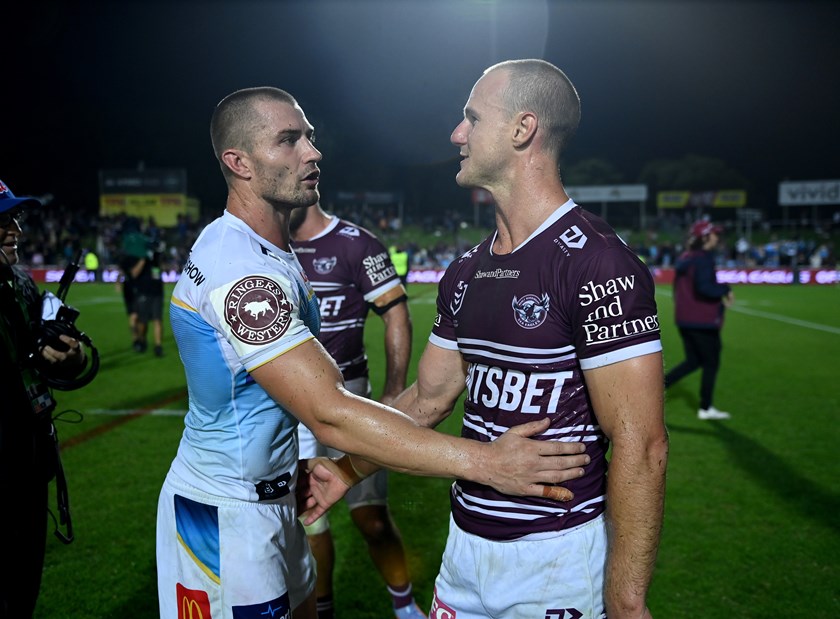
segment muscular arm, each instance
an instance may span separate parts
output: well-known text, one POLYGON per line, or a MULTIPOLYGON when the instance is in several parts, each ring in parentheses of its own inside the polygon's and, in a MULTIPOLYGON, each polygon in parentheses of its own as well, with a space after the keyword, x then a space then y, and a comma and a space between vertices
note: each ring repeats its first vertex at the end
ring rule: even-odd
POLYGON ((465 383, 467 368, 462 356, 458 351, 445 349, 428 342, 419 362, 417 381, 402 393, 393 404, 394 407, 404 412, 421 425, 434 427, 444 420, 452 411, 457 400, 466 387, 465 383))
MULTIPOLYGON (((412 344, 412 327, 407 302, 400 302, 388 308, 381 316, 385 329, 384 340, 386 363, 386 371, 385 382, 380 401, 390 405, 405 388, 408 368, 411 356, 412 344)), ((405 295, 405 291, 402 286, 398 286, 374 301, 374 305, 383 306, 391 302, 391 298, 383 299, 382 297, 396 297, 405 295)))
POLYGON ((600 425, 612 442, 612 448, 607 487, 608 560, 606 573, 605 598, 607 614, 611 619, 642 618, 651 616, 646 607, 646 596, 653 572, 660 536, 663 515, 668 438, 664 418, 662 356, 658 352, 584 372, 593 407, 600 425))
POLYGON ((320 441, 343 451, 359 455, 379 465, 398 471, 418 475, 462 478, 489 485, 509 494, 543 496, 543 484, 560 482, 570 478, 566 470, 568 462, 560 458, 546 457, 570 452, 563 443, 527 440, 524 436, 543 431, 547 425, 538 422, 518 432, 510 431, 493 443, 482 443, 456 437, 424 427, 398 411, 350 393, 344 388, 338 368, 317 340, 311 339, 251 372, 254 379, 279 403, 309 427, 320 441))

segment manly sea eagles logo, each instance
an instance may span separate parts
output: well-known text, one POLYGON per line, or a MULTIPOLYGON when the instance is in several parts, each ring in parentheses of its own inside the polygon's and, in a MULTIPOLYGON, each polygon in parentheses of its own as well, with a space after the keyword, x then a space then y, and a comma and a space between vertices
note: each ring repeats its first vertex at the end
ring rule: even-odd
POLYGON ((287 330, 291 320, 292 304, 287 298, 281 287, 273 280, 258 276, 251 276, 238 281, 230 290, 225 299, 225 319, 235 337, 243 342, 251 344, 265 344, 279 339, 287 330))
POLYGON ((540 326, 546 320, 549 308, 549 298, 547 294, 543 294, 541 298, 530 293, 519 299, 514 295, 512 302, 512 306, 516 322, 522 327, 528 329, 532 329, 540 326))
POLYGON ((337 264, 337 258, 335 256, 327 258, 317 258, 313 259, 312 263, 315 270, 318 274, 325 275, 331 272, 337 264))

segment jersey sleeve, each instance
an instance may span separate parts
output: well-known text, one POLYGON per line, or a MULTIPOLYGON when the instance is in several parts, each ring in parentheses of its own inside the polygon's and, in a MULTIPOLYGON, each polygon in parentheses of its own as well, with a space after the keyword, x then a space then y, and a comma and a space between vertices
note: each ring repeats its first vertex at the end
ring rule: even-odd
POLYGON ((359 266, 359 270, 355 279, 366 302, 371 304, 378 297, 402 283, 391 260, 388 251, 380 241, 372 234, 363 232, 365 243, 359 246, 361 250, 356 257, 359 266))
POLYGON ((439 283, 437 301, 437 312, 429 341, 437 346, 450 350, 458 350, 457 337, 455 331, 455 316, 468 286, 462 281, 455 282, 454 266, 450 266, 439 283))
POLYGON ((655 285, 647 267, 625 247, 613 247, 604 250, 591 258, 583 267, 577 282, 578 287, 570 318, 574 335, 574 344, 583 370, 592 369, 661 350, 660 329, 655 298, 655 285))
POLYGON ((293 348, 314 336, 301 318, 301 299, 296 285, 280 273, 246 275, 228 282, 212 290, 208 296, 207 306, 203 308, 222 336, 230 345, 247 371, 251 371, 293 348))

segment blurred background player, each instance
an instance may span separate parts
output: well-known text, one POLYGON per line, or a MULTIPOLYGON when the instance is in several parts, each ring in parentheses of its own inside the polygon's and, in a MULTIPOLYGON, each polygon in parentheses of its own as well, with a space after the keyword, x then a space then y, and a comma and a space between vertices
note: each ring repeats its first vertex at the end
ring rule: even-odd
POLYGON ((724 310, 734 302, 734 294, 728 285, 717 283, 715 268, 715 251, 720 241, 721 227, 705 220, 699 220, 691 226, 686 250, 676 261, 673 289, 676 322, 685 352, 685 359, 665 375, 666 389, 697 369, 702 368, 698 418, 704 420, 730 419, 730 414, 713 407, 713 395, 722 352, 721 331, 724 320, 724 310))
POLYGON ((409 255, 402 245, 393 245, 389 247, 389 255, 397 274, 401 281, 404 287, 407 287, 407 283, 409 268, 409 255))
MULTIPOLYGON (((405 388, 407 371, 411 356, 412 330, 405 289, 383 244, 368 230, 326 213, 319 204, 291 211, 290 227, 294 250, 319 299, 321 322, 319 340, 338 364, 348 390, 360 396, 371 397, 371 387, 364 343, 364 324, 370 308, 383 320, 385 329, 386 376, 380 402, 390 405, 405 388)), ((396 616, 402 618, 426 618, 414 601, 400 533, 392 519, 387 504, 387 470, 381 470, 353 487, 344 498, 354 523, 365 539, 370 556, 384 580, 391 595, 396 616)), ((334 616, 333 581, 335 550, 326 514, 306 530, 318 569, 316 589, 319 619, 329 619, 334 616)), ((338 458, 342 452, 322 446, 302 423, 299 427, 300 458, 327 455, 338 458)))
POLYGON ((133 217, 128 217, 125 221, 122 228, 122 245, 118 263, 121 277, 117 284, 122 295, 126 312, 133 349, 138 352, 142 352, 143 346, 138 336, 137 329, 137 311, 135 305, 135 294, 134 279, 132 275, 132 268, 146 252, 147 239, 140 230, 140 221, 133 217))

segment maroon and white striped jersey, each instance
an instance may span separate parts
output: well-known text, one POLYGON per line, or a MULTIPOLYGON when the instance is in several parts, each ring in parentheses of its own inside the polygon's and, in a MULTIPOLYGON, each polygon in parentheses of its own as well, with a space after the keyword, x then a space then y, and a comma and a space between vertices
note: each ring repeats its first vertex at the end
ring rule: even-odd
POLYGON ((546 499, 504 495, 486 486, 458 479, 452 486, 451 501, 454 520, 462 530, 491 539, 501 540, 552 535, 595 518, 604 510, 608 442, 592 409, 582 371, 661 351, 660 335, 653 280, 647 268, 603 220, 568 201, 521 245, 507 255, 492 254, 493 235, 451 263, 440 283, 437 304, 438 314, 429 340, 437 346, 459 351, 468 363, 462 437, 491 442, 511 427, 549 416, 552 425, 539 437, 543 440, 585 441, 591 460, 582 478, 564 483, 576 496, 567 504, 546 499))
POLYGON ((293 241, 292 247, 319 300, 321 327, 318 339, 338 364, 345 380, 368 376, 367 358, 364 348, 364 326, 370 303, 384 293, 401 284, 385 247, 371 232, 348 221, 333 217, 327 228, 316 237, 303 241, 293 241))

